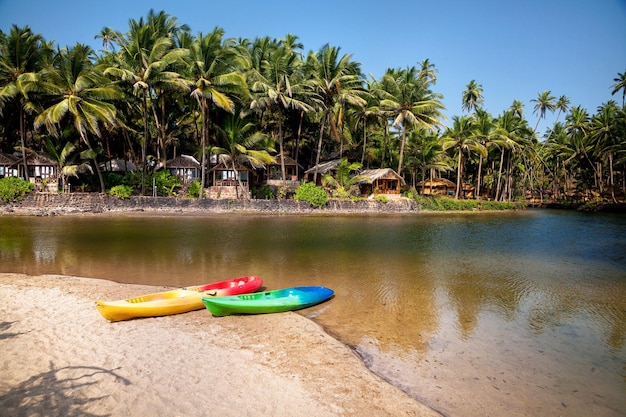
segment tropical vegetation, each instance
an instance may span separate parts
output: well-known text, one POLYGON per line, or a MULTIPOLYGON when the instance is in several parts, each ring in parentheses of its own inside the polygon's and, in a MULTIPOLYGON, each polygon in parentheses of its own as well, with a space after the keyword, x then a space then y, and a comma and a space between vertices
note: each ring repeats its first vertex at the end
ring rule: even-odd
MULTIPOLYGON (((550 90, 542 91, 530 102, 538 123, 530 127, 520 100, 495 115, 484 110, 483 88, 477 80, 470 80, 460 97, 464 114, 452 116, 450 126, 446 125, 442 95, 436 91, 437 69, 428 59, 403 68, 389 68, 379 80, 363 75, 360 64, 338 46, 326 45, 316 51, 305 52, 296 35, 288 34, 280 40, 262 36, 254 39, 226 38, 222 28, 196 34, 170 14, 150 10, 147 16, 131 20, 125 33, 106 27, 93 37, 102 41, 101 51, 82 44, 59 48, 27 27, 12 26, 8 32, 0 31, 0 153, 18 153, 26 169, 28 151, 44 154, 58 162, 65 181, 76 181, 100 193, 117 185, 100 172, 99 163, 115 158, 130 160, 140 167, 140 178, 126 179, 124 184, 145 195, 158 170, 168 160, 183 153, 195 155, 201 162, 202 176, 191 187, 194 197, 203 198, 208 161, 213 158, 231 168, 241 164, 255 169, 277 160, 285 181, 285 155, 308 168, 331 156, 345 161, 336 175, 322 178, 331 195, 348 197, 354 194, 354 177, 360 168, 394 168, 407 182, 407 191, 418 193, 425 180, 446 178, 455 183, 454 200, 467 198, 467 183, 481 200, 508 202, 526 198, 588 199, 601 198, 618 201, 626 190, 626 71, 618 74, 606 90, 619 99, 609 100, 591 111, 571 103, 567 96, 556 97, 550 90), (538 132, 539 120, 553 121, 545 132, 538 132)), ((159 195, 171 195, 178 184, 159 185, 159 195)))

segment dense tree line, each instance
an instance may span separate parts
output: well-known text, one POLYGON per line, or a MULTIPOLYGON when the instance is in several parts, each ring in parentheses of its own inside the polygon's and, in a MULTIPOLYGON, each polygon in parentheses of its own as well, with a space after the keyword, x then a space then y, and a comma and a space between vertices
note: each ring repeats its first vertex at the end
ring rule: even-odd
POLYGON ((456 198, 463 197, 463 184, 473 184, 477 195, 504 202, 533 192, 561 197, 578 193, 619 197, 626 187, 626 72, 618 74, 608 92, 621 93, 621 103, 607 101, 592 114, 579 106, 572 106, 567 97, 554 98, 549 90, 539 93, 532 105, 538 121, 533 129, 524 117, 524 104, 517 100, 495 117, 483 109, 482 86, 473 79, 461 95, 464 114, 453 117, 448 128, 444 122, 442 95, 436 92, 437 70, 428 59, 406 68, 389 68, 380 79, 365 78, 358 63, 331 44, 305 54, 297 37, 242 39, 227 38, 219 26, 207 33, 192 34, 188 27, 167 13, 150 11, 145 18, 131 19, 126 34, 105 27, 97 36, 104 48, 97 52, 82 43, 60 49, 26 27, 13 26, 8 33, 0 32, 0 152, 42 152, 57 161, 66 175, 74 175, 82 164, 91 164, 104 192, 104 183, 97 163, 113 158, 128 159, 147 169, 183 153, 196 155, 205 171, 210 156, 215 155, 225 164, 246 163, 259 168, 273 159, 281 162, 285 180, 284 154, 308 168, 329 155, 345 158, 366 168, 392 167, 415 189, 422 180, 444 177, 456 182, 456 198), (538 122, 556 113, 553 125, 539 138, 538 122))

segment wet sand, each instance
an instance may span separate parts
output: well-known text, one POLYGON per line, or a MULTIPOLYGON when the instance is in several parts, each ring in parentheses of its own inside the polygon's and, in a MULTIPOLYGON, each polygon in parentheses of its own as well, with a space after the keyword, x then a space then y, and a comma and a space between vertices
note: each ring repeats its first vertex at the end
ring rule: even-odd
POLYGON ((320 326, 300 314, 292 313, 214 318, 206 309, 169 317, 140 319, 111 323, 102 318, 94 306, 94 301, 120 299, 166 288, 115 283, 110 281, 53 275, 31 276, 16 274, 0 274, 0 409, 3 415, 20 416, 247 416, 436 416, 440 415, 372 373, 356 353, 326 333, 320 326))

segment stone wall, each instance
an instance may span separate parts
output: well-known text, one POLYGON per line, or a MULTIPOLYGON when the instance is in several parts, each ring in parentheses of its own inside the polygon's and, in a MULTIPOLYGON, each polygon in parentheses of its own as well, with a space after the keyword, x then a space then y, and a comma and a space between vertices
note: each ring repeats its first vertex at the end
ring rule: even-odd
POLYGON ((390 200, 386 203, 375 201, 356 201, 330 200, 325 207, 320 209, 311 207, 307 202, 292 200, 256 200, 199 199, 167 197, 145 197, 136 196, 123 200, 106 194, 86 193, 29 193, 23 200, 11 203, 0 203, 0 213, 7 213, 41 215, 54 215, 88 213, 127 212, 187 212, 191 213, 216 212, 289 213, 405 213, 418 211, 418 207, 415 201, 406 198, 390 200))

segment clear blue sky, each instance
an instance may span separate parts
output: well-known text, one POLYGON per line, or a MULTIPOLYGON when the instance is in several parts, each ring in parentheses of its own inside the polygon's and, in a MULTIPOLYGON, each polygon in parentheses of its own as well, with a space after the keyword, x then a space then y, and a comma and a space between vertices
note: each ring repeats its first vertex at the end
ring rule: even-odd
MULTIPOLYGON (((318 49, 326 43, 336 46, 362 64, 363 72, 379 78, 386 69, 413 66, 427 58, 438 69, 438 81, 434 89, 443 94, 447 117, 462 114, 461 97, 467 83, 473 79, 484 87, 485 109, 497 116, 516 99, 525 104, 525 114, 531 126, 536 123, 531 100, 544 90, 550 90, 555 97, 567 96, 573 105, 580 105, 593 114, 598 107, 612 98, 621 104, 621 95, 611 96, 611 87, 617 74, 626 71, 626 0, 479 0, 467 1, 435 0, 376 1, 328 0, 301 1, 287 0, 244 0, 236 1, 190 0, 167 1, 109 0, 102 2, 79 0, 0 0, 0 29, 8 33, 12 24, 27 25, 48 40, 54 40, 61 46, 85 43, 101 50, 103 44, 93 38, 105 25, 126 33, 129 19, 145 17, 150 9, 163 10, 191 28, 193 34, 210 32, 215 26, 223 27, 227 37, 252 39, 265 36, 282 39, 288 33, 298 36, 306 52, 318 49)), ((547 121, 540 124, 540 132, 553 123, 556 115, 547 114, 547 121)))

